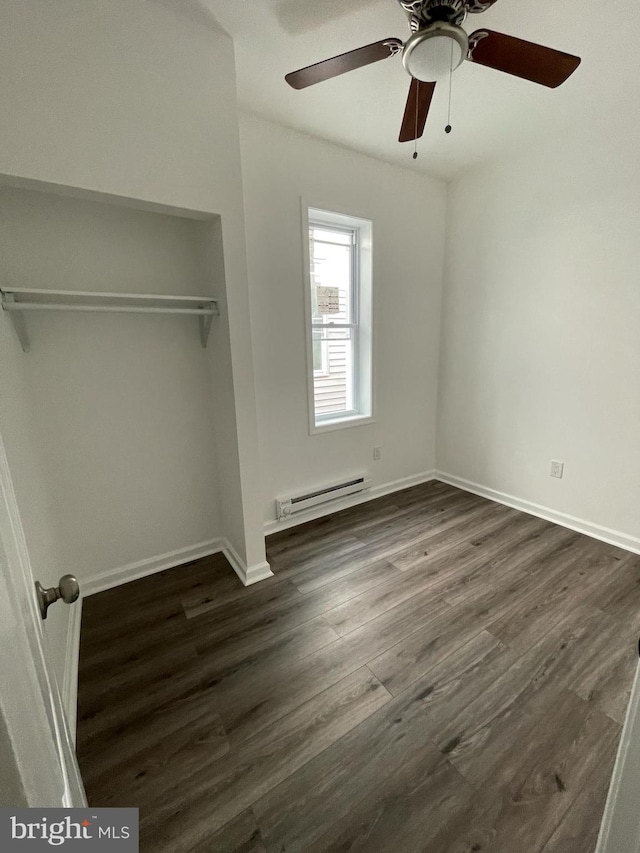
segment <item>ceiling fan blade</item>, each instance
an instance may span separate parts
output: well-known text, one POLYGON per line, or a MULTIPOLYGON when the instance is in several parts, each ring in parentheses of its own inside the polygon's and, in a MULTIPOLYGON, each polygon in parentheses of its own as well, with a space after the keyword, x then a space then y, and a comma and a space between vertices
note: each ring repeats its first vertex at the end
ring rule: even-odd
POLYGON ((470 46, 468 60, 551 88, 556 88, 567 80, 580 64, 581 58, 520 39, 489 30, 478 30, 469 37, 470 46))
POLYGON ((348 52, 304 68, 286 75, 285 79, 288 84, 296 89, 302 89, 394 55, 402 49, 404 42, 395 38, 389 38, 348 52))
POLYGON ((432 82, 423 82, 412 78, 399 138, 400 143, 419 139, 423 134, 432 98, 435 90, 436 84, 432 82))

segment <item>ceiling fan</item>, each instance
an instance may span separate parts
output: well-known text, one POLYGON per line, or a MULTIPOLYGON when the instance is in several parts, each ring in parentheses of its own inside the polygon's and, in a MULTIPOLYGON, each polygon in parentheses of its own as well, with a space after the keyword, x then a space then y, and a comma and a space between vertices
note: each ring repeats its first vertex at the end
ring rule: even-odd
POLYGON ((412 34, 405 43, 396 38, 388 38, 306 67, 286 75, 285 79, 294 89, 302 89, 350 71, 401 53, 404 66, 412 79, 399 138, 401 143, 422 137, 437 81, 460 66, 465 59, 554 89, 564 83, 581 63, 578 57, 487 29, 478 29, 470 35, 461 27, 468 13, 483 13, 497 0, 397 0, 408 15, 412 34))

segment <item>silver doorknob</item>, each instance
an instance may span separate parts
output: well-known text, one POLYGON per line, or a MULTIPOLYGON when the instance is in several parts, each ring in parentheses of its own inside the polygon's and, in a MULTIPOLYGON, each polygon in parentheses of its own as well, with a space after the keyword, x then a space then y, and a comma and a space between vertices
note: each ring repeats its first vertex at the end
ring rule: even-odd
POLYGON ((38 580, 35 585, 42 619, 46 619, 49 606, 61 598, 65 603, 70 604, 74 602, 78 599, 80 591, 79 585, 76 577, 72 575, 68 574, 60 578, 58 587, 52 587, 45 590, 38 580))

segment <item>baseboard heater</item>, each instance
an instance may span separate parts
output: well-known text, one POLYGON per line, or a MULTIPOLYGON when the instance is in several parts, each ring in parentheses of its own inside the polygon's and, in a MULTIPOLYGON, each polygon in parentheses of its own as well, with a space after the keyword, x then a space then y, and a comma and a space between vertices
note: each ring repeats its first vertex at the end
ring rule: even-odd
POLYGON ((319 488, 304 494, 276 500, 276 507, 278 520, 282 521, 304 510, 370 489, 371 479, 366 474, 359 477, 319 488))

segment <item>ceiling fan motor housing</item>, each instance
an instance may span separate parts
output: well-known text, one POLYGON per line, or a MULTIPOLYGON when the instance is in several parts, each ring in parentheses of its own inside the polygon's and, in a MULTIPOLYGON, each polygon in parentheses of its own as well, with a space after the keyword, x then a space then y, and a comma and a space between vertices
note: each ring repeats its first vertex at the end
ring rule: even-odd
POLYGON ((466 32, 461 27, 444 22, 435 22, 414 32, 404 46, 402 58, 405 69, 413 78, 425 82, 436 82, 460 66, 467 56, 469 48, 469 39, 466 32))
POLYGON ((471 13, 481 13, 485 11, 497 1, 495 0, 466 0, 467 11, 471 13))
POLYGON ((432 23, 439 21, 459 26, 464 22, 467 12, 467 0, 399 0, 400 4, 410 16, 410 28, 415 32, 432 23))

